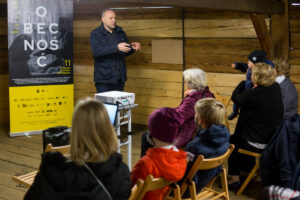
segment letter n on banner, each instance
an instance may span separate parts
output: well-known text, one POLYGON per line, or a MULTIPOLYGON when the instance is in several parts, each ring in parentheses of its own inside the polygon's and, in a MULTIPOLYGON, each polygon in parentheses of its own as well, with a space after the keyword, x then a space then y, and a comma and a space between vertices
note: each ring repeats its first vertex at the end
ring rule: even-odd
POLYGON ((56 126, 71 126, 71 122, 74 104, 73 85, 73 0, 8 0, 8 41, 9 63, 9 92, 10 114, 10 136, 39 133, 44 129, 56 126))

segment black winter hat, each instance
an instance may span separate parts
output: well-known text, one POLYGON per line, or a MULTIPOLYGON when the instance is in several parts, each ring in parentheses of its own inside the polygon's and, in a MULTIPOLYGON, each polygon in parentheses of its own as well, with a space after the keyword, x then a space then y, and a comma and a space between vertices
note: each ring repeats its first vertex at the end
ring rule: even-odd
POLYGON ((261 50, 257 50, 253 51, 252 53, 250 53, 248 57, 250 61, 254 63, 265 62, 266 60, 267 53, 265 51, 261 50))

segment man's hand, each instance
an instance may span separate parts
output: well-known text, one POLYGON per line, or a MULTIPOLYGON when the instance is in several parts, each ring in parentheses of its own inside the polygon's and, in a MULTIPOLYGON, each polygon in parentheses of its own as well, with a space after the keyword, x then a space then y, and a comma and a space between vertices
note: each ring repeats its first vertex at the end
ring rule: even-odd
POLYGON ((231 64, 232 69, 235 69, 236 68, 236 64, 234 63, 231 64))
POLYGON ((141 44, 138 42, 135 42, 131 43, 132 48, 136 51, 140 50, 141 48, 141 44))
POLYGON ((130 45, 130 44, 123 42, 124 43, 119 43, 118 46, 119 51, 127 53, 128 52, 131 50, 130 45))

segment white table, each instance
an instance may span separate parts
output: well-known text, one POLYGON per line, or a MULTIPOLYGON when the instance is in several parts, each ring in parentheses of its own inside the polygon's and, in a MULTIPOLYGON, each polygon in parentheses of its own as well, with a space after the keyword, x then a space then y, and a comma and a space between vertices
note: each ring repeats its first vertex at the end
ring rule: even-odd
POLYGON ((120 148, 125 145, 127 145, 127 162, 130 172, 131 170, 131 164, 132 138, 132 129, 131 124, 132 122, 131 117, 132 111, 131 113, 132 108, 134 108, 138 106, 138 104, 134 104, 126 105, 119 104, 118 107, 118 112, 115 127, 116 133, 117 131, 118 141, 118 151, 120 154, 120 148), (122 142, 121 139, 121 131, 120 129, 122 125, 126 125, 126 123, 128 127, 127 132, 127 140, 122 142))

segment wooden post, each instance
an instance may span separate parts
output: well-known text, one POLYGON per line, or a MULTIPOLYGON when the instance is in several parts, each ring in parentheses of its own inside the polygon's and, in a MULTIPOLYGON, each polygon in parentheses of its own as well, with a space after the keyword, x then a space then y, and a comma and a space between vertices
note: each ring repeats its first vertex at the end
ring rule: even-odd
POLYGON ((268 57, 271 58, 273 54, 272 51, 272 41, 271 36, 266 23, 264 14, 261 14, 251 13, 250 16, 254 27, 258 38, 262 47, 262 49, 268 53, 268 57))
POLYGON ((282 3, 284 3, 284 13, 278 14, 272 14, 271 16, 272 20, 271 21, 271 36, 273 44, 273 57, 276 57, 288 59, 289 55, 289 21, 288 4, 288 0, 281 0, 282 3))

